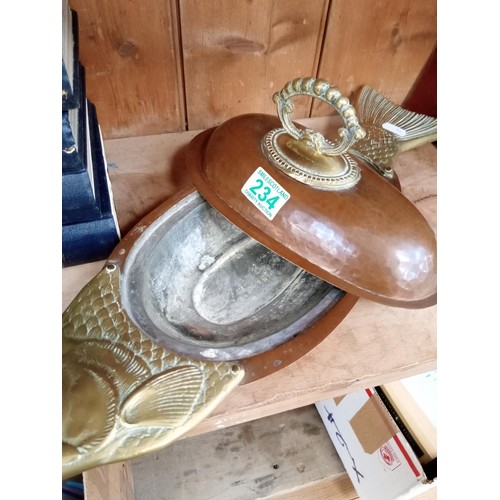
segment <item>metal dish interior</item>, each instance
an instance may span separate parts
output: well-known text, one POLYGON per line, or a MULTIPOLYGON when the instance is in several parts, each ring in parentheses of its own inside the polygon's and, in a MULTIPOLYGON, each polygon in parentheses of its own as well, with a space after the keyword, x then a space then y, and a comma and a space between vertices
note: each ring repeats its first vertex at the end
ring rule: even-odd
POLYGON ((209 205, 197 191, 181 200, 157 218, 134 243, 126 260, 121 283, 121 296, 124 308, 137 326, 147 335, 165 348, 199 359, 222 360, 237 360, 257 355, 284 343, 311 327, 345 295, 344 291, 312 275, 279 256, 244 233, 209 205))

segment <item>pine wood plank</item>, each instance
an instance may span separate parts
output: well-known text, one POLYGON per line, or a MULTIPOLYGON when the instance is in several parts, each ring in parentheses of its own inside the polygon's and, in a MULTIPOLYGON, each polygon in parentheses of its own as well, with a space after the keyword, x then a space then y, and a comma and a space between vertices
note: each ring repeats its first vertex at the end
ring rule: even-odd
POLYGON ((84 286, 87 283, 101 270, 105 263, 105 260, 80 265, 63 268, 62 275, 63 286, 62 287, 62 310, 64 311, 84 286))
POLYGON ((435 337, 436 307, 415 311, 388 308, 361 299, 346 318, 329 337, 297 362, 275 374, 250 384, 238 387, 228 397, 208 418, 189 431, 187 435, 195 435, 215 429, 226 427, 284 411, 330 397, 334 397, 353 391, 431 370, 436 367, 436 341, 435 337))
MULTIPOLYGON (((188 122, 188 130, 207 128, 218 124, 233 116, 250 112, 275 113, 275 106, 269 97, 270 92, 279 91, 289 80, 316 74, 325 25, 328 0, 310 0, 305 8, 303 0, 252 0, 244 2, 234 2, 230 0, 209 1, 181 0, 180 5, 188 122)), ((309 117, 310 99, 296 100, 296 117, 309 117)))
MULTIPOLYGON (((390 99, 399 104, 403 102, 426 63, 434 48, 437 37, 437 0, 421 0, 417 2, 410 0, 359 0, 355 2, 340 0, 331 3, 323 49, 318 75, 337 86, 345 96, 349 96, 362 85, 370 85, 390 99)), ((320 116, 336 113, 315 99, 312 116, 320 116)))
POLYGON ((136 498, 143 500, 174 500, 183 499, 202 500, 213 498, 220 500, 250 500, 258 498, 294 498, 305 485, 322 483, 327 479, 341 491, 348 489, 349 478, 314 405, 302 408, 177 442, 159 452, 133 460, 131 466, 136 498))
POLYGON ((79 20, 80 56, 86 70, 87 84, 87 95, 96 106, 104 138, 111 138, 153 134, 185 129, 184 105, 178 25, 177 2, 173 0, 148 0, 140 2, 113 0, 104 2, 97 0, 70 0, 71 7, 77 11, 79 20))
POLYGON ((437 498, 437 487, 436 480, 435 482, 431 484, 427 490, 413 497, 414 499, 415 500, 436 500, 437 498))
POLYGON ((294 490, 270 496, 268 500, 357 500, 359 497, 347 473, 336 476, 330 477, 322 481, 305 484, 298 487, 294 490))
POLYGON ((127 500, 135 500, 134 486, 131 466, 130 462, 121 462, 96 468, 86 472, 83 474, 84 490, 85 500, 108 500, 112 499, 127 500))
POLYGON ((107 157, 112 166, 109 170, 120 228, 123 236, 143 217, 169 197, 192 183, 185 168, 184 155, 190 141, 199 131, 190 132, 163 134, 150 136, 129 138, 125 140, 119 139, 106 141, 105 145, 107 157))
MULTIPOLYGON (((436 1, 386 0, 361 0, 357 2, 313 0, 305 7, 301 0, 276 1, 256 0, 247 2, 184 0, 134 2, 85 0, 71 0, 71 6, 78 12, 80 24, 80 55, 86 70, 88 95, 96 106, 105 138, 151 135, 185 129, 187 118, 189 129, 194 130, 216 125, 232 116, 248 112, 274 112, 274 104, 267 98, 269 90, 279 90, 286 82, 295 78, 316 75, 327 79, 348 95, 361 84, 370 84, 396 102, 402 102, 423 68, 436 42, 436 1)), ((309 117, 311 99, 295 99, 296 117, 309 117)), ((329 107, 315 100, 313 104, 313 116, 320 116, 334 113, 329 107)))
MULTIPOLYGON (((85 493, 86 500, 102 500, 110 498, 150 500, 175 500, 186 498, 197 500, 212 498, 219 500, 252 500, 258 498, 273 500, 354 500, 359 498, 355 489, 331 441, 315 407, 312 405, 176 442, 162 450, 128 462, 99 467, 84 473, 85 493)), ((436 499, 436 482, 416 491, 410 498, 422 500, 436 499)))

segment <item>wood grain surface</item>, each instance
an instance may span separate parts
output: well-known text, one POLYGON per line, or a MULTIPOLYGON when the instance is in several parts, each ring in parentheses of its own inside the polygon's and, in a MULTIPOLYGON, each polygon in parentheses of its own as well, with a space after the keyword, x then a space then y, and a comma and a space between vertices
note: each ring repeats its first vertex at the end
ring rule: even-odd
POLYGON ((258 498, 289 498, 307 485, 322 482, 327 477, 341 488, 350 487, 351 491, 357 497, 346 471, 331 441, 315 406, 311 405, 302 408, 177 442, 159 452, 131 461, 131 467, 136 497, 142 500, 177 500, 181 499, 202 500, 208 499, 227 500, 248 500, 258 498))
POLYGON ((113 499, 126 500, 135 500, 134 484, 133 480, 131 462, 120 462, 102 467, 95 468, 90 471, 83 474, 84 490, 86 500, 109 500, 113 499))
MULTIPOLYGON (((274 109, 268 93, 282 89, 286 82, 295 78, 313 76, 327 79, 347 96, 363 84, 371 85, 398 104, 403 101, 422 71, 436 43, 436 0, 400 0, 396 2, 389 0, 312 0, 306 3, 299 0, 249 0, 238 2, 227 0, 111 0, 104 2, 93 0, 70 0, 70 4, 78 14, 80 26, 80 56, 86 70, 88 96, 96 106, 105 139, 150 135, 212 127, 231 117, 248 112, 269 112, 274 109)), ((297 118, 313 116, 331 115, 333 109, 317 100, 302 98, 295 100, 297 118)))
POLYGON ((95 105, 104 138, 155 134, 171 131, 185 130, 184 102, 177 16, 177 2, 173 0, 146 0, 142 1, 112 0, 103 2, 98 0, 70 0, 71 7, 77 12, 79 21, 80 57, 86 71, 87 96, 95 105))
MULTIPOLYGON (((328 2, 324 0, 309 0, 306 9, 303 0, 278 0, 271 2, 264 0, 237 2, 226 0, 204 2, 181 0, 180 4, 188 123, 189 130, 207 128, 221 123, 230 117, 250 112, 274 113, 275 106, 269 97, 270 92, 279 91, 288 80, 316 74, 322 42, 328 2)), ((303 98, 296 106, 296 117, 309 117, 309 101, 303 98)))
POLYGON ((105 145, 107 158, 110 163, 109 173, 112 184, 119 225, 123 236, 143 217, 165 200, 185 187, 192 183, 185 167, 184 156, 190 141, 198 132, 191 132, 164 134, 124 139, 107 140, 105 145))
MULTIPOLYGON (((369 85, 397 104, 401 104, 410 91, 432 52, 437 39, 437 0, 421 0, 417 2, 410 0, 359 0, 355 2, 339 1, 331 2, 330 10, 318 75, 336 85, 348 97, 362 85, 369 85)), ((315 100, 312 116, 323 116, 333 113, 322 102, 315 100)))

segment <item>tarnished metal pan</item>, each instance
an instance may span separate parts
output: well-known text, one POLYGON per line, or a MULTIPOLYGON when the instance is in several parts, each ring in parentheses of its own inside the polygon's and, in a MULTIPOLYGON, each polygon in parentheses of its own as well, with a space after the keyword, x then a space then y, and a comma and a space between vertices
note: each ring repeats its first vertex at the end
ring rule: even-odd
POLYGON ((212 207, 193 188, 183 193, 179 201, 165 205, 161 214, 153 213, 151 226, 144 220, 139 227, 143 229, 139 237, 124 241, 118 252, 130 243, 130 251, 109 259, 115 261, 122 271, 121 298, 125 310, 133 322, 148 336, 164 347, 198 359, 217 360, 240 360, 268 351, 288 341, 317 322, 345 295, 343 291, 301 269, 260 244, 226 219, 212 207))

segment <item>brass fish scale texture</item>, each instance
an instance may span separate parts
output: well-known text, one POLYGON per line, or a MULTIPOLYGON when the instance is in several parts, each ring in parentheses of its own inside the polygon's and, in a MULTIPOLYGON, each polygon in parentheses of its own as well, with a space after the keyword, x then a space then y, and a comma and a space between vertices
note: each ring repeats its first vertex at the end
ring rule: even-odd
POLYGON ((194 360, 164 349, 146 337, 129 319, 120 302, 120 271, 113 265, 104 268, 78 295, 63 314, 63 477, 68 477, 99 465, 133 458, 165 446, 205 418, 243 378, 243 368, 230 362, 209 362, 194 360))
POLYGON ((374 163, 379 169, 389 171, 396 158, 402 151, 433 140, 437 130, 437 119, 407 110, 397 105, 370 87, 363 86, 356 98, 354 104, 358 118, 367 135, 353 145, 352 150, 359 152, 374 163), (392 126, 398 128, 403 135, 395 135, 383 127, 392 126))
POLYGON ((367 135, 364 139, 357 142, 354 148, 382 168, 390 168, 391 164, 398 153, 398 145, 393 135, 377 127, 364 124, 363 125, 367 135))

